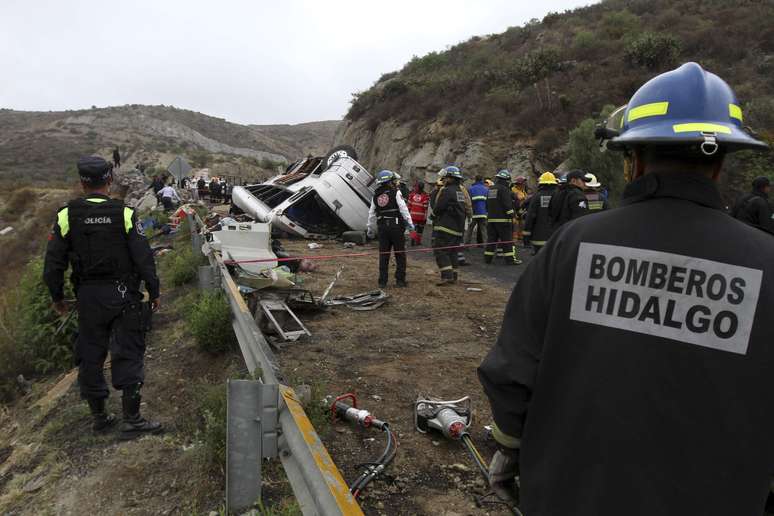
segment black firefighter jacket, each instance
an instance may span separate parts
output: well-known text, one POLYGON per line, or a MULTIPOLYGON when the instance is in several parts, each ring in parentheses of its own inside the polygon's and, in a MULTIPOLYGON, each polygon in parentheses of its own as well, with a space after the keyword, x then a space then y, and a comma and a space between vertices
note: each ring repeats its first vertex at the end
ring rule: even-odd
POLYGON ((531 198, 527 212, 524 225, 524 235, 529 237, 533 245, 538 246, 543 246, 550 237, 553 231, 549 212, 549 208, 552 197, 556 192, 558 188, 554 185, 541 185, 538 189, 537 193, 531 198))
POLYGON ((628 186, 622 208, 573 221, 560 230, 530 264, 513 291, 498 340, 479 368, 479 377, 491 402, 494 421, 503 433, 522 438, 521 459, 522 508, 528 516, 685 516, 761 516, 774 466, 774 238, 725 214, 718 190, 709 179, 690 173, 669 176, 645 176, 628 186))
POLYGON ((772 219, 772 209, 768 197, 765 193, 757 192, 752 192, 744 195, 739 199, 733 209, 732 214, 734 217, 744 222, 774 234, 774 219, 772 219))
POLYGON ((553 228, 557 229, 564 224, 582 216, 588 214, 588 202, 585 195, 581 189, 574 185, 568 184, 553 194, 550 204, 549 211, 553 228))

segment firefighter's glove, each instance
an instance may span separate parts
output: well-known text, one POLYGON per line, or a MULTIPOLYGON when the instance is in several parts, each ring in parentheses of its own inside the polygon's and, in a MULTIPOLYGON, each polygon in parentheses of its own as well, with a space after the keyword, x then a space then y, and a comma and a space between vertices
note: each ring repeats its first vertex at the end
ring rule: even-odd
POLYGON ((502 500, 510 504, 514 505, 518 503, 518 487, 516 483, 516 479, 519 474, 519 450, 501 448, 495 453, 490 464, 488 473, 490 486, 495 494, 502 500))
POLYGON ((367 238, 370 239, 374 239, 376 235, 374 231, 372 229, 368 229, 367 232, 367 238))

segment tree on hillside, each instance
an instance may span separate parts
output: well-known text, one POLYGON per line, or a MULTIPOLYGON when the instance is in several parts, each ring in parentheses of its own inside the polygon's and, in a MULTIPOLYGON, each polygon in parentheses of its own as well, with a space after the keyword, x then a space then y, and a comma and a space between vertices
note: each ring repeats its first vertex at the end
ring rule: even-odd
MULTIPOLYGON (((609 190, 611 202, 616 205, 625 184, 623 173, 624 168, 622 155, 617 152, 602 152, 597 141, 594 136, 594 131, 597 121, 592 118, 584 119, 569 135, 569 166, 574 169, 580 169, 595 174, 601 183, 609 190)), ((608 105, 602 111, 601 116, 602 120, 615 109, 613 105, 608 105)))

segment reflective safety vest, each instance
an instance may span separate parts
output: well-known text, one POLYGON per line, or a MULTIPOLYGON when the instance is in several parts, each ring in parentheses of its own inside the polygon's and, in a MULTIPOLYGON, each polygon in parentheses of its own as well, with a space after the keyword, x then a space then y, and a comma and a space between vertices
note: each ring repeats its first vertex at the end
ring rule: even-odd
POLYGON ((61 210, 58 215, 58 222, 62 237, 70 239, 73 253, 72 259, 73 271, 79 281, 103 281, 122 280, 133 274, 134 270, 128 245, 127 233, 132 229, 133 210, 125 206, 122 201, 100 197, 77 199, 69 202, 67 207, 61 210))
POLYGON ((423 224, 426 222, 428 206, 429 204, 430 196, 423 191, 417 191, 415 190, 410 193, 408 197, 408 207, 412 220, 416 224, 423 224))
POLYGON ((600 193, 596 192, 586 192, 585 196, 588 201, 588 208, 589 212, 593 212, 600 211, 604 210, 608 208, 606 199, 600 193))

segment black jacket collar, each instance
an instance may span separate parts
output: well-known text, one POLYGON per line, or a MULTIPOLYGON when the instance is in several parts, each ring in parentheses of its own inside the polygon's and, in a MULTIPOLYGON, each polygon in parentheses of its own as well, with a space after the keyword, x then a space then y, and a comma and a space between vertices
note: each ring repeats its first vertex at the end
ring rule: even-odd
POLYGON ((724 210, 724 204, 717 187, 714 181, 704 175, 690 172, 682 173, 660 174, 646 174, 627 185, 624 191, 622 204, 626 205, 651 199, 668 197, 691 201, 701 205, 720 210, 724 210))

